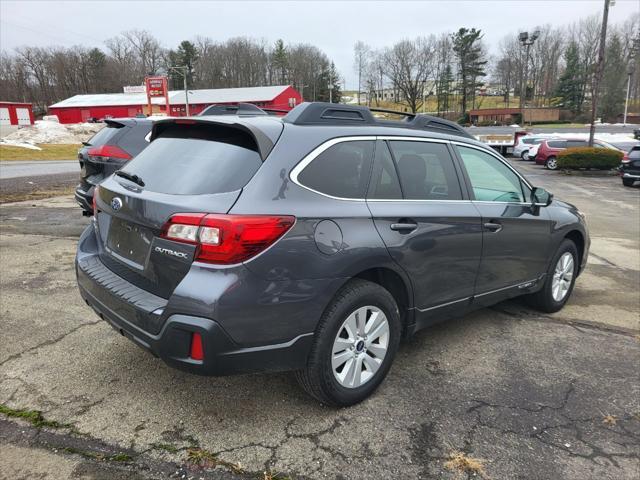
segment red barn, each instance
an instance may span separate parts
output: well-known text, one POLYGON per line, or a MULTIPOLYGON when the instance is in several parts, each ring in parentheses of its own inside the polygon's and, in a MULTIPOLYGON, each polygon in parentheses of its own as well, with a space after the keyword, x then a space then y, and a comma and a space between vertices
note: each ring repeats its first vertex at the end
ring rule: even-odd
POLYGON ((11 125, 15 126, 20 125, 32 125, 34 122, 34 118, 32 110, 32 103, 10 102, 0 101, 0 126, 7 126, 11 125))
MULTIPOLYGON (((146 93, 119 93, 117 94, 99 94, 77 95, 50 106, 48 110, 50 115, 57 115, 61 123, 77 123, 86 121, 92 118, 100 119, 104 118, 131 117, 148 112, 146 93)), ((289 110, 303 101, 301 96, 291 85, 282 86, 189 90, 188 98, 190 115, 196 115, 212 104, 223 104, 252 103, 259 107, 289 110)), ((171 116, 186 116, 185 99, 185 91, 169 91, 169 112, 167 112, 164 98, 152 98, 153 113, 165 113, 171 116)))

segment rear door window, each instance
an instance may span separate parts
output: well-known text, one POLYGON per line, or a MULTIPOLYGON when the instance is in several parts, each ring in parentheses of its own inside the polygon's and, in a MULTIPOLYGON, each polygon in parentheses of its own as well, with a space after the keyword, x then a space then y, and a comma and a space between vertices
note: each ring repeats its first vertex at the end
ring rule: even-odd
POLYGON ((417 141, 390 141, 390 147, 396 162, 403 194, 405 199, 422 200, 458 200, 462 198, 460 186, 452 159, 446 144, 417 141))
POLYGON ((567 142, 565 141, 549 141, 547 143, 550 148, 567 148, 567 142))
POLYGON ((585 147, 589 144, 585 141, 578 140, 574 141, 570 140, 566 142, 566 148, 581 147, 585 147))
POLYGON ((299 183, 317 192, 334 197, 349 199, 364 199, 368 186, 374 146, 374 141, 370 140, 340 142, 330 147, 315 158, 297 177, 299 183))
POLYGON ((161 136, 152 141, 144 150, 124 167, 123 171, 139 176, 145 184, 145 190, 161 193, 189 195, 222 193, 238 190, 244 187, 260 167, 262 162, 253 138, 247 134, 234 129, 223 127, 212 128, 208 127, 190 126, 190 128, 168 128, 163 131, 161 136))

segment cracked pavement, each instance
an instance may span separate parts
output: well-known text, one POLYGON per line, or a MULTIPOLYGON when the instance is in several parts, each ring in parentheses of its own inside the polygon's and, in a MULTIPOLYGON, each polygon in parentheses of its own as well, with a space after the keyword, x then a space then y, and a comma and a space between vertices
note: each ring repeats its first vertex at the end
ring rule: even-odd
POLYGON ((73 426, 57 428, 40 427, 0 414, 0 478, 233 478, 257 478, 266 470, 301 479, 439 478, 452 479, 473 476, 449 470, 443 465, 455 450, 482 461, 487 478, 584 479, 637 479, 640 474, 640 250, 640 189, 623 188, 618 177, 567 176, 513 161, 532 182, 577 205, 587 215, 593 240, 589 268, 578 280, 571 302, 558 314, 542 315, 513 300, 420 332, 402 346, 386 381, 374 396, 358 406, 337 410, 323 407, 302 393, 289 373, 215 378, 198 377, 171 369, 115 332, 82 302, 76 288, 73 265, 76 238, 87 221, 69 198, 1 205, 0 209, 0 307, 2 314, 0 341, 0 403, 10 409, 40 410, 45 419, 73 426), (245 474, 234 474, 227 466, 197 465, 188 457, 192 449, 202 449, 222 461, 242 466, 245 474))

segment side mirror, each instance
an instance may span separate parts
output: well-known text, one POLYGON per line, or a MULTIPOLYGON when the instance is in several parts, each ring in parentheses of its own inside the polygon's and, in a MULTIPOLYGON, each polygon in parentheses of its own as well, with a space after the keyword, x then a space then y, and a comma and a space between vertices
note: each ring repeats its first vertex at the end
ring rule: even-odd
POLYGON ((531 193, 531 201, 533 206, 545 207, 552 203, 553 198, 553 194, 540 187, 534 187, 531 193))

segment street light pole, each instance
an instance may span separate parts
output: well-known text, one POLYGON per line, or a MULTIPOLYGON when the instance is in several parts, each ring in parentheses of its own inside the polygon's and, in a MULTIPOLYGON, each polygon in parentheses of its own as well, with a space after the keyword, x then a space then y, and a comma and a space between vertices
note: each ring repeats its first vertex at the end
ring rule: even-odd
POLYGON ((190 116, 189 102, 188 95, 188 90, 187 79, 189 66, 171 66, 168 70, 174 70, 179 72, 183 77, 183 83, 185 95, 185 110, 186 116, 190 116))
POLYGON ((625 105, 623 122, 623 126, 625 126, 626 128, 628 109, 628 105, 630 94, 630 85, 631 79, 634 69, 633 65, 629 66, 628 75, 627 90, 626 92, 625 105))
POLYGON ((425 82, 423 79, 422 84, 422 112, 424 115, 425 111, 425 82))
POLYGON ((521 115, 521 122, 524 122, 525 118, 525 103, 527 92, 527 80, 528 72, 529 52, 530 48, 535 42, 535 40, 540 36, 540 31, 536 30, 530 36, 528 32, 521 32, 518 36, 521 46, 525 47, 525 56, 521 75, 520 98, 520 103, 519 107, 521 115))

